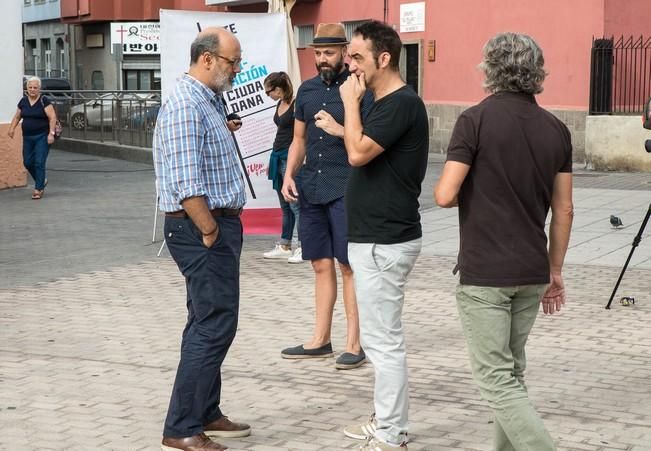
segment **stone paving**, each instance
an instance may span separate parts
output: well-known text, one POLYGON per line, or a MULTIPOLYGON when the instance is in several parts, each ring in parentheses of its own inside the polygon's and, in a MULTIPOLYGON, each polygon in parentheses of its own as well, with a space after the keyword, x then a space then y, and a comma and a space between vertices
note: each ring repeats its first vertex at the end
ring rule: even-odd
MULTIPOLYGON (((3 339, 0 343, 0 450, 132 450, 157 448, 178 356, 179 337, 184 321, 184 283, 168 257, 153 261, 0 291, 3 339)), ((610 311, 603 308, 617 270, 610 267, 569 265, 566 274, 570 302, 559 316, 540 317, 530 339, 528 380, 531 396, 562 450, 651 450, 651 330, 650 315, 651 271, 629 269, 619 292, 637 296, 637 304, 626 308, 616 303, 610 311)), ((280 349, 306 338, 312 318, 311 272, 308 266, 264 261, 260 256, 261 246, 247 245, 243 256, 241 316, 238 334, 224 366, 223 410, 233 418, 252 423, 255 431, 250 438, 224 441, 234 450, 290 450, 351 449, 355 444, 340 433, 343 425, 362 420, 370 413, 373 375, 371 366, 347 372, 334 370, 334 360, 292 361, 280 359, 280 349)), ((410 370, 412 450, 490 450, 490 415, 471 380, 453 295, 456 280, 448 272, 454 261, 446 257, 421 257, 408 285, 405 314, 410 370)), ((341 304, 337 306, 332 344, 341 351, 344 341, 344 320, 341 304)))
MULTIPOLYGON (((3 211, 14 211, 14 217, 0 217, 0 450, 159 450, 161 431, 178 358, 180 334, 184 323, 184 282, 167 253, 156 259, 157 245, 145 246, 151 238, 151 179, 143 166, 105 160, 75 162, 71 154, 54 153, 52 162, 137 172, 56 175, 53 171, 51 192, 38 207, 25 196, 27 189, 0 192, 3 211), (39 225, 47 222, 47 228, 39 248, 39 225), (87 215, 91 220, 85 225, 74 221, 87 215), (37 261, 39 268, 31 273, 29 263, 37 261)), ((599 451, 612 450, 651 451, 651 288, 651 243, 648 229, 617 294, 635 296, 636 304, 626 307, 616 301, 610 311, 604 308, 650 199, 649 190, 585 187, 576 189, 576 231, 565 272, 569 301, 560 315, 539 318, 528 345, 528 384, 531 396, 561 450, 599 451), (624 229, 610 230, 608 215, 615 213, 624 218, 624 229)), ((371 410, 373 374, 370 364, 353 371, 335 371, 334 360, 290 361, 280 359, 281 348, 299 343, 308 336, 312 322, 313 282, 310 266, 263 260, 261 254, 273 241, 273 237, 246 237, 242 261, 242 293, 239 331, 223 368, 223 410, 235 420, 253 424, 252 437, 222 441, 236 451, 355 449, 355 442, 342 436, 342 426, 365 419, 371 410)), ((404 319, 409 354, 411 409, 410 450, 490 450, 491 416, 470 376, 467 355, 454 301, 455 278, 451 274, 456 246, 456 212, 427 206, 423 213, 426 247, 408 283, 404 319)), ((337 303, 332 345, 341 352, 346 337, 342 302, 337 303)))
MULTIPOLYGON (((651 191, 581 188, 576 188, 574 192, 575 213, 569 249, 566 258, 566 263, 614 266, 622 266, 631 251, 633 240, 640 231, 640 227, 651 202, 651 191), (614 229, 610 224, 611 213, 621 218, 624 225, 614 229)), ((422 216, 424 232, 424 253, 431 255, 446 255, 454 258, 458 252, 458 213, 456 209, 431 208, 423 211, 422 216)), ((651 269, 651 220, 643 231, 641 243, 633 253, 629 267, 651 269)))

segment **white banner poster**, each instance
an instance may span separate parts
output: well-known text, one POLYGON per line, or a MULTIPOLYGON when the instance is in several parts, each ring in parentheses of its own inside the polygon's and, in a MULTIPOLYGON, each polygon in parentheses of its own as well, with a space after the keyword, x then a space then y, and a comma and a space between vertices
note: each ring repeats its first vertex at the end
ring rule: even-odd
POLYGON ((282 14, 254 13, 226 13, 160 10, 161 34, 161 82, 163 103, 180 76, 188 70, 191 44, 200 29, 211 27, 223 27, 232 32, 241 43, 242 57, 241 71, 234 81, 232 90, 223 94, 228 113, 237 113, 242 119, 242 127, 234 135, 246 170, 247 188, 247 209, 279 209, 278 198, 266 173, 276 129, 273 119, 275 111, 275 102, 265 95, 263 81, 268 74, 278 71, 287 71, 286 17, 282 14))

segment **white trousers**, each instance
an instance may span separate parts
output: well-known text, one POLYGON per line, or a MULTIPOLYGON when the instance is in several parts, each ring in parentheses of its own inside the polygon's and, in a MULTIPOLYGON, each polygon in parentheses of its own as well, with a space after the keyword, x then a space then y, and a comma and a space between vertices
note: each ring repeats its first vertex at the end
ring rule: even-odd
POLYGON ((418 239, 398 244, 348 243, 348 256, 354 275, 355 288, 359 314, 361 344, 375 371, 374 405, 377 424, 375 437, 385 442, 396 445, 405 441, 408 428, 408 374, 404 336, 401 318, 404 300, 404 289, 407 279, 421 251, 422 240, 418 239))

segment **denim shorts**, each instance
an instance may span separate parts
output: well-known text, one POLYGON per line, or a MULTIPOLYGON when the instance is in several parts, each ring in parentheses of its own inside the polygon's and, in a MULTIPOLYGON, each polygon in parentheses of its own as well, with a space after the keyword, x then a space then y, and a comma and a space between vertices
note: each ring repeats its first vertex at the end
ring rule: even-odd
POLYGON ((336 258, 340 263, 348 265, 347 242, 347 223, 343 197, 326 204, 309 204, 301 194, 299 198, 300 206, 300 215, 299 232, 301 239, 303 260, 314 260, 324 258, 336 258))

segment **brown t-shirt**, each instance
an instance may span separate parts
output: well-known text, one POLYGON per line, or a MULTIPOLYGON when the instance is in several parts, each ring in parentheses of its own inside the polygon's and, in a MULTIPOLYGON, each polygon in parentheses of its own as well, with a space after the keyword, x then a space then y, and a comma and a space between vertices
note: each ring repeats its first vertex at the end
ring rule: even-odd
POLYGON ((464 111, 457 120, 449 145, 447 160, 460 162, 472 166, 459 192, 460 250, 458 261, 461 284, 497 287, 549 283, 549 268, 545 222, 550 205, 554 180, 557 172, 572 172, 572 152, 570 131, 559 119, 537 105, 532 95, 522 93, 500 92, 487 97, 479 104, 464 111))

